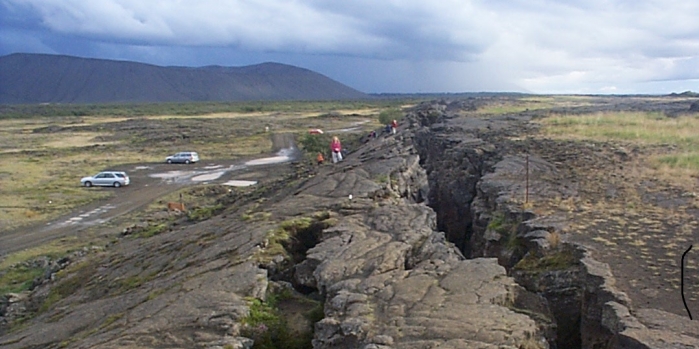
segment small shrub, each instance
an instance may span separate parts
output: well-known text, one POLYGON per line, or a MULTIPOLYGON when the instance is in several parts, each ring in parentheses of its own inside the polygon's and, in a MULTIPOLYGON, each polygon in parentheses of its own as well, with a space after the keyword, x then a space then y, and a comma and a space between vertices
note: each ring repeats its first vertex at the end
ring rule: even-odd
POLYGON ((312 301, 293 294, 289 289, 285 288, 276 292, 268 294, 266 302, 258 299, 248 299, 250 313, 242 322, 241 335, 253 339, 253 349, 301 349, 310 348, 313 335, 313 330, 312 326, 306 329, 296 323, 288 323, 287 315, 280 310, 280 303, 286 301, 295 302, 297 306, 304 307, 310 309, 303 314, 311 324, 321 320, 324 315, 322 302, 312 301))
POLYGON ((26 209, 23 214, 24 214, 25 218, 31 219, 36 217, 40 215, 39 214, 37 211, 30 209, 26 209))
POLYGON ((510 228, 507 222, 503 213, 499 212, 495 212, 487 225, 487 229, 492 230, 500 234, 506 234, 510 228))
POLYGON ((382 110, 378 116, 378 119, 381 124, 384 125, 388 124, 392 122, 392 120, 399 120, 403 118, 403 114, 401 110, 399 109, 391 108, 393 109, 382 110))
POLYGON ((240 219, 243 221, 257 222, 258 221, 265 221, 269 219, 272 215, 271 213, 267 212, 249 212, 247 213, 242 213, 240 219))
POLYGON ((561 241, 561 237, 559 233, 557 232, 551 232, 546 238, 547 242, 548 242, 550 247, 553 248, 557 248, 559 245, 561 241))
POLYGON ((279 348, 283 341, 288 335, 287 325, 272 302, 264 302, 258 299, 251 299, 249 302, 250 313, 242 322, 244 326, 241 331, 241 335, 253 339, 254 343, 253 348, 258 349, 268 349, 279 348))
POLYGON ((149 225, 135 236, 139 237, 144 238, 149 238, 151 237, 162 233, 169 229, 169 228, 168 224, 161 223, 162 224, 153 225, 149 225))
POLYGON ((326 154, 329 150, 329 146, 331 142, 331 136, 327 134, 316 134, 302 133, 298 138, 298 142, 301 148, 305 153, 314 157, 317 153, 321 153, 326 154))
POLYGON ((35 279, 42 276, 44 272, 44 268, 33 268, 21 265, 19 265, 9 269, 4 272, 0 273, 0 296, 9 293, 18 293, 27 290, 31 288, 35 279))
POLYGON ((544 256, 540 258, 532 254, 529 254, 519 261, 514 267, 515 270, 527 271, 536 273, 557 270, 564 270, 576 264, 576 260, 574 254, 570 251, 560 251, 555 253, 544 256))
POLYGON ((517 235, 517 229, 520 222, 514 221, 508 221, 503 212, 495 212, 488 224, 487 229, 495 231, 504 238, 504 248, 509 251, 515 254, 523 253, 523 246, 517 235))
POLYGON ((188 213, 188 219, 191 221, 201 221, 206 220, 212 217, 216 214, 223 210, 224 206, 220 204, 216 204, 218 205, 200 207, 193 210, 188 213))

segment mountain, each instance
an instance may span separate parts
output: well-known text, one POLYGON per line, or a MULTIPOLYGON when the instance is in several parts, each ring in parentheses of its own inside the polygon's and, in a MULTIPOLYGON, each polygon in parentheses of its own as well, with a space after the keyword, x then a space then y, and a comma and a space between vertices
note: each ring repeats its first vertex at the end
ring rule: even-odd
POLYGON ((223 101, 276 100, 339 100, 372 98, 370 96, 313 71, 293 66, 276 63, 269 63, 240 67, 209 66, 196 68, 186 67, 166 67, 134 62, 83 58, 62 55, 30 54, 17 53, 0 57, 0 104, 65 103, 155 102, 223 101))

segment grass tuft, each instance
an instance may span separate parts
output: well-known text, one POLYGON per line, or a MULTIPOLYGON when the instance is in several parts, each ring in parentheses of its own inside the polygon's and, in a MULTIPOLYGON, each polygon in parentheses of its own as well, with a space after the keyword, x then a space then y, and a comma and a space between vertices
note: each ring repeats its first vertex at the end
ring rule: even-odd
POLYGON ((249 314, 242 321, 241 335, 254 340, 253 349, 301 349, 310 348, 313 335, 313 328, 312 324, 322 319, 324 315, 322 302, 315 301, 293 294, 289 289, 283 289, 279 292, 268 294, 266 301, 248 297, 249 314), (294 312, 302 313, 309 326, 303 326, 299 323, 293 323, 289 320, 299 321, 293 315, 284 310, 283 304, 293 304, 294 312))
POLYGON ((29 290, 32 286, 35 279, 41 277, 45 271, 43 268, 30 267, 22 265, 19 265, 4 271, 0 272, 0 296, 9 293, 17 293, 29 290))
POLYGON ((515 265, 513 269, 523 271, 539 273, 543 272, 568 269, 577 263, 574 254, 570 251, 560 251, 547 255, 540 258, 532 254, 528 254, 515 265))

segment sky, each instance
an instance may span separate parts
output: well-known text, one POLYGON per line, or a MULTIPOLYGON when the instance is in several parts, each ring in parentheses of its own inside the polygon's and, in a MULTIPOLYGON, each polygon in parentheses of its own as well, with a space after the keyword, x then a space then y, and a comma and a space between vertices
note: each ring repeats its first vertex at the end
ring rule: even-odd
POLYGON ((164 66, 243 66, 267 62, 277 62, 310 69, 365 93, 521 92, 543 94, 663 94, 699 90, 699 1, 675 0, 329 0, 0 0, 0 55, 15 53, 44 53, 140 62, 164 66))

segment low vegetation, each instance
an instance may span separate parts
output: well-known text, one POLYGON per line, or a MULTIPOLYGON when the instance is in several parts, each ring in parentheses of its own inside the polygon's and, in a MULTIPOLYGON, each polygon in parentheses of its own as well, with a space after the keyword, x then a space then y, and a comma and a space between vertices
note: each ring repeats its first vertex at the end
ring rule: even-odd
POLYGON ((397 108, 391 108, 393 109, 388 109, 380 112, 378 118, 378 120, 381 125, 385 125, 390 124, 393 120, 397 120, 398 121, 402 119, 404 115, 404 113, 401 109, 397 108))
POLYGON ((546 135, 560 139, 584 139, 602 141, 614 141, 629 144, 652 145, 656 146, 663 145, 671 147, 668 152, 656 156, 652 159, 652 164, 658 169, 664 168, 672 172, 690 171, 699 172, 699 135, 695 130, 699 129, 699 115, 683 115, 671 117, 659 112, 601 112, 592 114, 580 115, 553 115, 540 120, 546 135))
POLYGON ((517 229, 519 222, 508 220, 502 212, 496 211, 493 215, 486 228, 495 232, 501 236, 503 245, 506 249, 513 252, 521 248, 520 242, 517 236, 517 229))
POLYGON ((41 313, 47 311, 55 304, 67 297, 73 294, 82 287, 87 284, 90 279, 96 274, 98 265, 94 261, 86 260, 72 265, 68 268, 58 272, 56 284, 51 288, 49 293, 39 307, 38 312, 41 313))
MULTIPOLYGON (((327 131, 356 128, 355 133, 364 134, 379 127, 378 115, 385 109, 395 110, 411 101, 388 99, 383 100, 352 102, 258 102, 234 103, 181 103, 117 105, 12 105, 0 106, 0 232, 53 218, 87 203, 114 195, 114 191, 97 188, 88 189, 80 187, 80 178, 100 171, 137 163, 162 162, 165 156, 183 149, 198 151, 204 160, 216 158, 231 159, 268 153, 272 146, 268 132, 289 132, 307 134, 308 128, 321 128, 327 131)), ((316 137, 301 140, 301 145, 314 153, 327 151, 329 140, 316 137)), ((343 142, 350 146, 349 133, 343 133, 343 142)), ((193 218, 207 217, 208 212, 201 212, 193 218)))
POLYGON ((574 266, 577 262, 577 260, 572 252, 568 250, 559 250, 541 257, 538 257, 533 254, 528 254, 514 266, 514 270, 536 273, 539 273, 558 270, 564 270, 574 266))
POLYGON ((29 290, 33 287, 36 279, 44 277, 47 270, 43 265, 43 261, 55 261, 67 256, 73 251, 85 246, 85 242, 76 239, 66 238, 9 255, 0 261, 0 295, 11 293, 18 293, 29 290))
POLYGON ((332 137, 328 134, 310 134, 306 132, 302 132, 297 139, 298 143, 301 149, 311 158, 315 158, 316 154, 320 153, 327 157, 329 156, 329 144, 331 143, 332 137))
POLYGON ((306 251, 317 243, 321 231, 331 226, 334 222, 328 212, 318 212, 308 217, 303 217, 287 220, 280 223, 278 228, 269 231, 265 243, 265 247, 257 253, 256 259, 264 264, 270 263, 274 260, 276 256, 284 256, 285 263, 290 262, 297 263, 304 259, 306 251))
POLYGON ((19 293, 30 289, 35 279, 41 277, 45 272, 44 268, 27 266, 28 265, 18 265, 11 268, 4 270, 0 273, 0 295, 11 293, 19 293))
POLYGON ((49 117, 76 117, 89 116, 112 117, 132 117, 162 115, 189 116, 207 115, 221 113, 230 113, 247 114, 277 112, 307 112, 328 114, 337 111, 354 110, 372 108, 388 108, 407 103, 415 104, 420 98, 402 99, 393 98, 359 101, 289 101, 225 102, 158 103, 138 104, 48 104, 26 105, 0 105, 0 119, 17 119, 49 117))
POLYGON ((311 348, 311 341, 313 337, 313 324, 323 318, 323 310, 322 303, 295 294, 287 288, 276 293, 269 293, 264 301, 253 298, 247 299, 250 311, 248 316, 242 322, 241 335, 254 340, 253 349, 302 349, 311 348), (293 315, 301 315, 301 318, 293 315))

